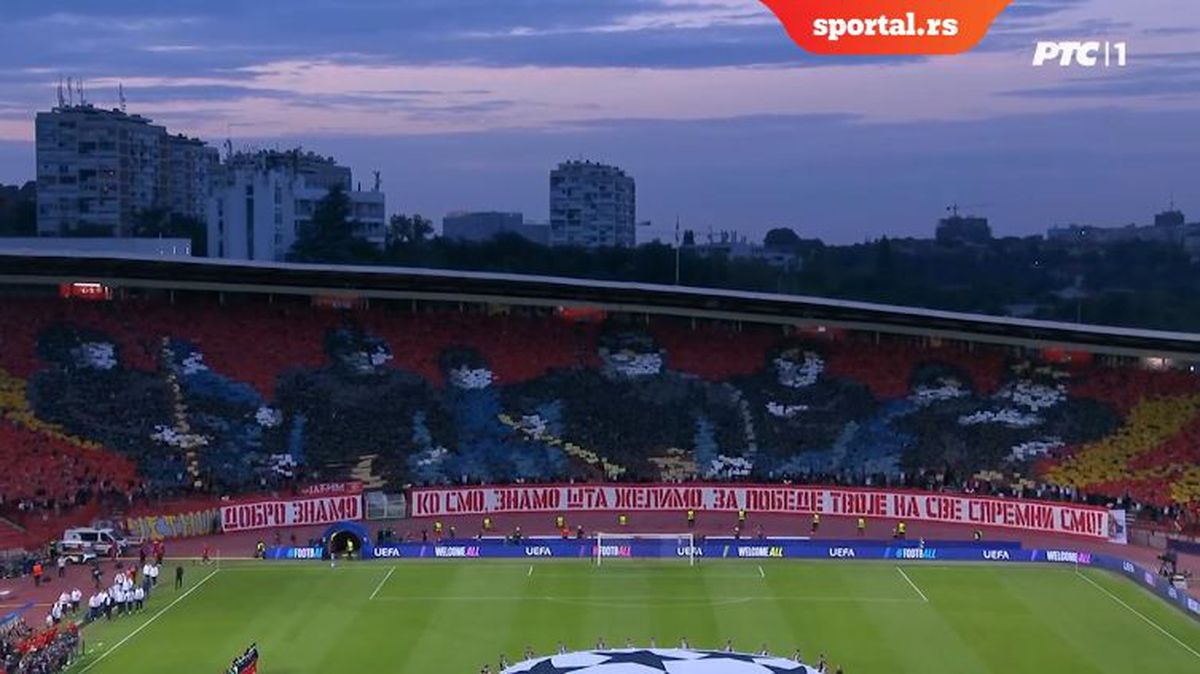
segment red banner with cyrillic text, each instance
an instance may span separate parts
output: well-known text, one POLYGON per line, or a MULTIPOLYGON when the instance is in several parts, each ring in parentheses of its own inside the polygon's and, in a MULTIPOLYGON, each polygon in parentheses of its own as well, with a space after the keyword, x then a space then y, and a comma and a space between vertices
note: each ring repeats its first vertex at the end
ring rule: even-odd
POLYGON ((411 513, 413 517, 539 512, 553 513, 617 511, 624 512, 660 512, 664 511, 733 512, 742 509, 756 513, 791 514, 812 514, 965 524, 1077 535, 1103 539, 1110 538, 1110 512, 1105 508, 1061 503, 953 494, 811 486, 755 486, 708 484, 664 485, 527 485, 485 487, 415 489, 410 494, 411 513))

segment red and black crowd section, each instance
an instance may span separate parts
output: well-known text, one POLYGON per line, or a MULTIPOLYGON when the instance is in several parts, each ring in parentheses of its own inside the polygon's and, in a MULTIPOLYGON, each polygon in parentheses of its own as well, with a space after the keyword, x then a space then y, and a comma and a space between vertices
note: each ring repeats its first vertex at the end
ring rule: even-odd
POLYGON ((830 329, 801 330, 761 324, 493 309, 480 305, 385 304, 339 309, 251 297, 92 301, 12 295, 0 302, 0 511, 32 525, 76 508, 198 491, 224 493, 268 489, 299 479, 355 477, 389 489, 419 483, 578 480, 735 479, 893 483, 935 474, 941 482, 998 481, 1062 495, 1127 498, 1161 508, 1194 507, 1200 500, 1197 442, 1200 437, 1200 379, 1189 372, 1104 363, 1082 354, 830 329))

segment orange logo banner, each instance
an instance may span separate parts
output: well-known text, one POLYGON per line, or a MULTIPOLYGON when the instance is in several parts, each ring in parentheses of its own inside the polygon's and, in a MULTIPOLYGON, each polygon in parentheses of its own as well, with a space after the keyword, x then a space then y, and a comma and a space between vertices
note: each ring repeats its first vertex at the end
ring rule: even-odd
POLYGON ((962 53, 971 49, 980 42, 996 18, 1013 0, 761 0, 782 22, 789 35, 799 46, 812 53, 827 55, 913 55, 962 53))

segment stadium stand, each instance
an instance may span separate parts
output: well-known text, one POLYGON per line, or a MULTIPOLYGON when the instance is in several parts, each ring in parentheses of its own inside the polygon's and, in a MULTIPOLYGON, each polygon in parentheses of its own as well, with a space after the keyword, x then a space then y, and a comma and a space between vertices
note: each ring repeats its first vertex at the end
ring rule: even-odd
POLYGON ((1134 359, 1118 364, 1076 354, 909 336, 670 318, 571 316, 549 310, 503 311, 476 305, 381 303, 373 307, 323 308, 295 299, 275 303, 249 296, 97 302, 13 294, 0 303, 0 490, 3 514, 15 522, 27 507, 51 513, 106 498, 241 492, 278 487, 295 480, 353 475, 374 485, 559 480, 748 479, 969 486, 977 490, 1019 490, 1063 498, 1130 499, 1155 508, 1195 507, 1200 501, 1200 378, 1186 371, 1146 368, 1134 359))

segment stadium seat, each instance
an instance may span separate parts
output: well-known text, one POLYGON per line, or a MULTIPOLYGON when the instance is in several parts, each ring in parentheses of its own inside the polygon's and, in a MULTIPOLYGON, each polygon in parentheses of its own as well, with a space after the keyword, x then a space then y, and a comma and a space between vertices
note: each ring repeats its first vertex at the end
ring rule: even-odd
POLYGON ((299 474, 333 476, 364 473, 383 483, 583 479, 673 479, 922 480, 928 474, 975 489, 1069 490, 1100 498, 1131 498, 1156 507, 1200 502, 1200 379, 1188 372, 1095 364, 1089 359, 1017 357, 1003 349, 931 339, 666 318, 631 323, 583 321, 564 314, 528 315, 497 309, 384 305, 343 310, 313 307, 297 299, 275 302, 250 297, 96 302, 15 295, 0 304, 0 491, 9 505, 27 497, 76 504, 88 490, 251 490, 278 486, 299 474), (445 358, 468 353, 478 385, 455 386, 445 358), (627 375, 611 370, 614 357, 634 364, 627 375), (792 361, 777 361, 785 345, 792 361))

